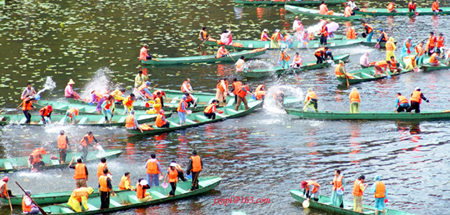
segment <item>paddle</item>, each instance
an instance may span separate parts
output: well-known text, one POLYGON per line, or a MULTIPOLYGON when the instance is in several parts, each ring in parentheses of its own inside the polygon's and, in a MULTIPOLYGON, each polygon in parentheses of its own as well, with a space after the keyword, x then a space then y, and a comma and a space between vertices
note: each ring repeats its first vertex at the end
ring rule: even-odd
POLYGON ((13 212, 13 210, 12 205, 10 200, 10 196, 8 194, 8 199, 11 212, 13 212))
POLYGON ((198 47, 197 49, 201 49, 200 48, 205 42, 209 40, 209 35, 198 47))
POLYGON ((349 82, 346 70, 345 65, 344 63, 344 74, 346 78, 347 87, 349 87, 349 82))
POLYGON ((15 182, 25 194, 28 198, 30 198, 33 203, 38 207, 40 211, 43 215, 47 215, 47 213, 34 201, 22 187, 17 181, 15 182))

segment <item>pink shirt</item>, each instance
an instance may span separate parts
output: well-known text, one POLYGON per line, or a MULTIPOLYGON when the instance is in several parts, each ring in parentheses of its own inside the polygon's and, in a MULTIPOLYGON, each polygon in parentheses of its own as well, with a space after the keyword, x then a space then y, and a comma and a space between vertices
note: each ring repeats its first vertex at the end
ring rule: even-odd
POLYGON ((73 89, 71 85, 67 85, 65 89, 65 97, 71 97, 74 93, 73 89))
POLYGON ((140 55, 139 60, 142 60, 147 61, 147 57, 149 56, 147 52, 147 48, 143 47, 142 47, 140 51, 140 55))

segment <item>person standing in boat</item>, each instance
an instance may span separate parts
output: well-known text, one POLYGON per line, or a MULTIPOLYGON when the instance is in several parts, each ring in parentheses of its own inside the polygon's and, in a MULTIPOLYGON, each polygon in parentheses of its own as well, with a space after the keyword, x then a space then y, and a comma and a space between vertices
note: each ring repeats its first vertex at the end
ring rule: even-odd
POLYGON ((31 96, 33 97, 37 94, 35 90, 32 86, 31 83, 27 83, 27 87, 23 90, 21 97, 22 100, 24 100, 29 97, 31 96))
POLYGON ((430 32, 430 36, 428 42, 428 55, 430 56, 435 52, 436 42, 437 44, 437 39, 434 35, 434 32, 430 32))
POLYGON ((444 59, 444 44, 445 40, 443 35, 444 34, 440 33, 436 40, 437 41, 436 44, 436 53, 439 54, 439 58, 444 59))
POLYGON ((413 45, 412 37, 410 36, 404 41, 401 53, 401 57, 402 59, 407 56, 411 54, 414 48, 414 43, 413 45))
POLYGON ((154 187, 159 186, 159 174, 163 175, 163 173, 162 173, 159 161, 156 158, 156 156, 153 152, 151 155, 151 158, 147 160, 146 164, 146 168, 147 178, 148 183, 150 183, 150 187, 154 187))
POLYGON ((86 135, 84 136, 80 142, 82 149, 82 153, 83 151, 82 157, 81 155, 82 160, 86 160, 87 159, 88 151, 88 146, 94 147, 94 144, 93 146, 92 141, 96 141, 95 142, 98 146, 98 142, 94 136, 92 132, 93 131, 88 131, 86 135))
POLYGON ((320 184, 315 181, 311 180, 301 181, 301 188, 304 189, 303 194, 305 197, 306 195, 307 200, 310 200, 313 195, 315 195, 314 196, 313 200, 317 202, 319 201, 319 196, 320 184))
POLYGON ((85 187, 87 187, 87 183, 89 173, 88 172, 86 165, 82 163, 82 159, 80 158, 77 159, 77 164, 73 165, 72 166, 74 158, 73 156, 72 159, 68 167, 72 169, 75 169, 74 177, 76 185, 76 188, 85 187))
POLYGON ((66 136, 64 130, 62 130, 61 129, 60 134, 57 138, 57 143, 59 151, 59 158, 60 164, 64 164, 66 159, 67 149, 70 144, 67 135, 66 136))
POLYGON ((386 206, 385 203, 385 199, 388 199, 388 191, 384 183, 384 182, 381 181, 381 177, 378 175, 374 177, 375 183, 372 185, 371 190, 374 194, 375 192, 375 214, 378 214, 379 211, 382 211, 383 215, 385 215, 385 210, 386 206))
POLYGON ((423 63, 424 58, 425 54, 425 51, 423 47, 424 42, 420 42, 415 48, 416 56, 416 60, 417 66, 421 66, 423 63))
POLYGON ((26 119, 25 124, 30 124, 31 120, 31 116, 30 111, 31 111, 36 108, 36 107, 32 105, 34 99, 35 102, 35 98, 30 96, 24 100, 22 106, 22 110, 24 115, 26 119))
POLYGON ((91 187, 81 187, 74 189, 67 203, 75 212, 82 212, 82 205, 86 211, 89 210, 88 203, 88 196, 92 194, 94 191, 95 190, 91 187))
POLYGON ((176 163, 171 163, 169 168, 168 169, 167 173, 164 179, 166 182, 168 177, 168 182, 169 182, 171 186, 171 190, 168 195, 168 197, 172 197, 175 196, 176 188, 178 180, 178 175, 180 174, 178 170, 176 168, 176 163))
POLYGON ((316 113, 318 112, 318 98, 316 93, 310 88, 309 87, 306 98, 304 104, 305 102, 305 104, 303 108, 303 112, 307 112, 309 108, 313 108, 316 113))
POLYGON ((226 97, 228 94, 228 79, 226 78, 222 78, 224 79, 220 80, 216 87, 216 100, 218 100, 220 102, 226 103, 226 97))
POLYGON ((204 41, 208 39, 209 38, 209 34, 208 36, 206 29, 208 28, 204 27, 203 27, 199 34, 199 40, 204 41))
POLYGON ((386 60, 391 60, 391 57, 394 57, 395 60, 395 56, 396 46, 394 42, 394 38, 392 37, 390 37, 388 41, 387 41, 385 45, 386 47, 386 60))
POLYGON ((282 64, 282 68, 284 69, 288 69, 289 67, 289 63, 290 57, 287 53, 287 50, 286 49, 284 50, 280 53, 280 60, 282 64))
POLYGON ((334 173, 335 175, 333 181, 329 183, 332 185, 333 185, 332 192, 331 200, 331 204, 336 207, 344 208, 343 196, 344 188, 346 185, 346 181, 344 178, 343 174, 341 174, 341 170, 337 169, 336 169, 334 173))
POLYGON ((226 30, 224 31, 223 32, 220 36, 220 44, 223 45, 231 45, 232 43, 232 38, 231 29, 231 25, 230 28, 227 32, 226 30))
POLYGON ((180 122, 180 126, 183 126, 183 123, 186 127, 187 125, 186 120, 187 108, 186 97, 187 96, 183 95, 181 101, 180 101, 178 106, 177 111, 179 118, 180 122))
POLYGON ((101 158, 101 162, 98 164, 97 173, 97 177, 100 178, 103 174, 104 169, 106 169, 109 171, 106 173, 112 176, 112 173, 110 172, 106 163, 106 158, 102 157, 104 158, 101 158))
POLYGON ((29 196, 31 196, 31 191, 29 190, 24 191, 28 194, 28 196, 26 195, 23 196, 22 203, 22 210, 24 214, 40 214, 40 210, 39 209, 33 202, 29 196))
POLYGON ((365 41, 370 42, 371 42, 374 31, 373 33, 373 27, 368 24, 364 21, 361 21, 362 24, 365 31, 365 34, 364 32, 363 37, 365 37, 368 39, 365 41))
POLYGON ((397 93, 396 104, 394 110, 396 113, 403 112, 403 111, 410 112, 410 106, 407 98, 401 95, 401 93, 397 93))
POLYGON ((248 93, 252 95, 252 93, 250 91, 249 86, 247 82, 245 82, 244 85, 240 86, 239 90, 237 90, 237 96, 238 96, 235 108, 236 111, 238 111, 241 104, 242 103, 244 104, 245 110, 249 110, 246 97, 248 93))
POLYGON ((190 175, 192 171, 192 185, 190 190, 188 191, 193 191, 199 189, 198 182, 198 178, 200 173, 203 168, 203 162, 200 156, 198 155, 196 150, 194 149, 192 152, 192 156, 190 157, 188 167, 185 174, 190 175))
POLYGON ((362 204, 363 197, 363 193, 367 187, 368 185, 369 184, 364 184, 365 177, 366 176, 362 175, 355 180, 353 188, 353 194, 354 206, 353 211, 362 213, 363 211, 363 202, 362 204))
POLYGON ((104 209, 108 209, 110 204, 110 194, 115 195, 115 194, 112 188, 112 181, 110 177, 108 175, 109 170, 106 168, 104 168, 103 171, 103 175, 100 176, 98 180, 99 186, 99 190, 101 203, 100 210, 104 209))
POLYGON ((45 154, 47 154, 46 149, 45 151, 44 147, 40 147, 42 148, 35 148, 30 155, 28 160, 32 171, 37 171, 37 168, 43 166, 45 166, 45 163, 40 159, 43 159, 42 155, 45 154))
POLYGON ((323 25, 319 34, 320 36, 320 44, 321 46, 325 46, 327 45, 328 31, 327 22, 325 21, 323 25))
POLYGON ((415 112, 416 113, 420 113, 420 108, 421 100, 423 100, 429 103, 429 100, 424 96, 419 87, 417 87, 413 93, 412 92, 410 100, 411 104, 411 107, 409 111, 410 113, 413 109, 415 112))
POLYGON ((296 52, 293 62, 293 63, 289 66, 294 68, 298 68, 302 67, 303 63, 302 57, 300 56, 298 52, 296 52))
POLYGON ((124 114, 126 114, 132 111, 130 110, 133 110, 133 104, 135 100, 136 99, 134 94, 132 92, 130 95, 125 98, 125 100, 123 100, 124 110, 124 114))
POLYGON ((349 96, 350 104, 350 113, 359 113, 359 110, 361 99, 360 95, 356 87, 353 87, 352 91, 349 96))
POLYGON ((281 45, 281 41, 284 40, 283 35, 281 34, 279 29, 276 29, 274 33, 272 35, 270 39, 271 41, 271 48, 279 48, 281 45))

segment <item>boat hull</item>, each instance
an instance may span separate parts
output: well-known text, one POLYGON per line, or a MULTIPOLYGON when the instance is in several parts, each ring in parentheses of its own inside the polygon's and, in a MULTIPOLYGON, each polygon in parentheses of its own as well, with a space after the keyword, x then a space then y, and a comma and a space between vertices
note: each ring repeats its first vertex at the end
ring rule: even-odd
MULTIPOLYGON (((234 0, 235 4, 254 5, 283 5, 287 4, 292 5, 320 5, 321 3, 321 1, 269 1, 258 1, 238 0, 234 0)), ((346 2, 346 0, 325 0, 326 5, 339 4, 346 2)))
POLYGON ((430 6, 429 8, 416 8, 417 15, 415 12, 409 12, 409 8, 396 8, 397 12, 395 13, 390 12, 385 8, 368 8, 367 7, 366 12, 360 11, 355 11, 355 15, 356 14, 367 16, 413 16, 420 15, 418 16, 427 15, 441 15, 450 14, 450 7, 445 7, 439 8, 444 11, 442 11, 438 13, 432 11, 430 6))
POLYGON ((313 16, 318 17, 328 18, 332 19, 349 20, 361 20, 362 18, 362 16, 361 15, 357 15, 346 17, 344 17, 342 13, 335 13, 332 15, 327 15, 319 14, 319 10, 316 10, 308 8, 298 7, 289 5, 285 5, 285 9, 293 13, 298 14, 313 16))

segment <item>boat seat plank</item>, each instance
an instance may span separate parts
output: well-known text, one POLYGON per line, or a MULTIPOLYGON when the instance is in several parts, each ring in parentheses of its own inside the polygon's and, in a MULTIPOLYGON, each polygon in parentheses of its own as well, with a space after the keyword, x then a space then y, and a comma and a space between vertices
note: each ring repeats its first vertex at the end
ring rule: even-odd
POLYGON ((131 203, 140 203, 140 202, 136 195, 128 195, 128 201, 131 203))
POLYGON ((105 122, 105 118, 103 117, 102 116, 98 122, 98 124, 104 124, 105 122))
POLYGON ((192 124, 196 124, 198 123, 189 119, 186 119, 186 122, 192 124))
MULTIPOLYGON (((118 121, 118 123, 124 123, 126 119, 126 117, 121 117, 118 121)), ((139 120, 139 119, 138 118, 138 120, 139 120)))
POLYGON ((20 120, 20 124, 24 124, 26 122, 26 118, 24 117, 20 120))
POLYGON ((122 205, 118 202, 112 199, 110 199, 110 204, 114 206, 115 207, 121 207, 122 205))
POLYGON ((64 213, 74 213, 76 212, 68 208, 62 207, 60 207, 61 212, 64 213))
POLYGON ((238 113, 238 111, 236 111, 233 109, 226 109, 227 112, 238 113))
POLYGON ((83 117, 78 123, 79 124, 85 124, 86 123, 88 118, 87 117, 83 117))
POLYGON ((59 160, 50 160, 53 166, 54 165, 59 165, 59 163, 60 165, 59 160))
POLYGON ((364 212, 363 210, 363 214, 369 214, 367 215, 371 214, 375 214, 375 211, 366 211, 364 212))
POLYGON ((178 193, 183 194, 189 192, 179 187, 177 187, 176 190, 176 192, 180 192, 178 193))
POLYGON ((100 209, 95 206, 89 203, 87 204, 89 209, 92 210, 97 210, 100 209))
POLYGON ((173 125, 177 127, 181 126, 180 125, 171 121, 167 120, 169 121, 171 126, 173 125))
POLYGON ((4 164, 4 168, 7 169, 13 169, 13 167, 11 163, 10 162, 6 162, 5 160, 4 164))
POLYGON ((173 97, 171 101, 169 102, 172 103, 177 103, 178 99, 178 97, 173 97))
POLYGON ((204 120, 209 120, 206 116, 202 115, 196 115, 196 117, 201 119, 204 120))
POLYGON ((159 192, 155 191, 150 191, 151 195, 158 197, 159 200, 159 198, 163 198, 167 197, 167 196, 159 192))

